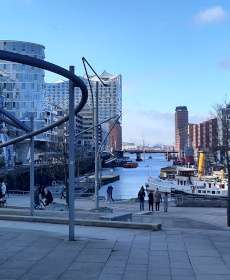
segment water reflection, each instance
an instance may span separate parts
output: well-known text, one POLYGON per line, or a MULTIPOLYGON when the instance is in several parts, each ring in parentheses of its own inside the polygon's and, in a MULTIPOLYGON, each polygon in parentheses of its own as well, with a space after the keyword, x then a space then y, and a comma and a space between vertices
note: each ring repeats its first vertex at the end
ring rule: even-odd
MULTIPOLYGON (((141 162, 139 162, 138 168, 130 169, 121 168, 107 169, 103 170, 103 174, 115 173, 120 175, 120 180, 116 182, 112 183, 113 189, 113 195, 114 199, 128 199, 137 197, 137 194, 141 186, 146 183, 149 176, 159 176, 160 168, 167 166, 169 163, 165 158, 164 154, 147 154, 147 152, 144 156, 142 153, 142 159, 145 159, 141 162), (149 158, 151 155, 152 159, 149 158)), ((99 195, 106 197, 107 184, 99 190, 99 195)), ((127 154, 124 156, 129 156, 131 160, 136 160, 136 155, 127 154)))

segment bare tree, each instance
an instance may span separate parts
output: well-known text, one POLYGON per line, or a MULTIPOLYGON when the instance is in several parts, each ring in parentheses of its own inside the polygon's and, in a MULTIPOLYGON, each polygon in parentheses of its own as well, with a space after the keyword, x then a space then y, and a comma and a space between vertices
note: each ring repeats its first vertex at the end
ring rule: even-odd
POLYGON ((223 104, 221 104, 217 105, 215 109, 216 111, 218 122, 219 132, 218 147, 220 154, 220 159, 223 164, 224 164, 225 170, 226 172, 227 170, 228 187, 227 208, 227 226, 230 227, 230 136, 230 104, 225 101, 223 104))

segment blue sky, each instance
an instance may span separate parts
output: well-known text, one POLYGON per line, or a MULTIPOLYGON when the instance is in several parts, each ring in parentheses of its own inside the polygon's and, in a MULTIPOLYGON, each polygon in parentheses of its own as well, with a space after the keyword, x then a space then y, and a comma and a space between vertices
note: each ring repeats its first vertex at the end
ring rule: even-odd
MULTIPOLYGON (((83 75, 83 68, 81 64, 81 57, 85 56, 99 72, 106 70, 113 73, 121 73, 123 77, 123 132, 124 140, 129 141, 142 142, 142 137, 148 144, 159 143, 174 143, 174 110, 176 105, 187 105, 190 112, 190 121, 196 121, 207 118, 214 105, 223 101, 230 91, 230 0, 222 1, 146 0, 119 0, 115 1, 101 0, 83 0, 0 0, 1 15, 0 20, 0 38, 30 41, 43 44, 46 48, 46 59, 66 67, 71 64, 75 65, 78 73, 83 75)), ((53 80, 53 76, 49 74, 46 79, 53 80)))

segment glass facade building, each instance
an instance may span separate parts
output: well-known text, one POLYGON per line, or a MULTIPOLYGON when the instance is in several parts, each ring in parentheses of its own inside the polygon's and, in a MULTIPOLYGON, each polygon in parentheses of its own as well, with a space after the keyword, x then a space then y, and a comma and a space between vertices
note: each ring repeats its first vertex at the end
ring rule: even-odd
MULTIPOLYGON (((20 120, 25 122, 29 122, 29 117, 32 112, 35 120, 34 127, 36 129, 44 125, 42 114, 44 102, 44 70, 34 67, 30 66, 7 61, 0 60, 0 71, 10 79, 14 81, 14 87, 12 88, 10 83, 6 83, 6 84, 2 93, 4 97, 4 108, 11 113, 20 120)), ((4 50, 13 52, 34 57, 41 59, 46 58, 44 53, 45 47, 41 45, 33 43, 18 41, 0 40, 0 50, 4 50)))
MULTIPOLYGON (((99 112, 99 122, 103 121, 109 118, 117 115, 122 112, 122 75, 113 75, 105 71, 99 76, 107 86, 106 88, 99 82, 98 94, 99 112)), ((60 107, 64 109, 68 109, 69 85, 69 81, 58 81, 54 83, 45 83, 45 98, 46 102, 47 102, 60 107)), ((89 107, 92 107, 92 101, 90 93, 90 89, 88 85, 88 81, 84 77, 80 77, 85 83, 88 86, 89 96, 87 103, 89 107)), ((90 79, 93 91, 95 94, 96 87, 96 83, 99 79, 95 76, 92 76, 90 79)), ((75 88, 75 97, 76 103, 79 103, 81 98, 81 92, 79 88, 75 88)))

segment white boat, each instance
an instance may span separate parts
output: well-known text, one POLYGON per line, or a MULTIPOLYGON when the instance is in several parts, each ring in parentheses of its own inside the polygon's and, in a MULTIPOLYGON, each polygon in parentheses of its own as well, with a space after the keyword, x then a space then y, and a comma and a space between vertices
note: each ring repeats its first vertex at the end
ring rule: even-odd
POLYGON ((162 179, 154 177, 149 177, 146 185, 148 190, 154 190, 157 188, 162 192, 183 192, 183 193, 206 196, 217 196, 226 197, 228 192, 228 185, 227 180, 214 175, 210 176, 203 176, 199 178, 196 174, 196 169, 192 168, 182 167, 177 167, 175 178, 171 179, 162 179))

